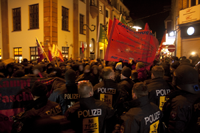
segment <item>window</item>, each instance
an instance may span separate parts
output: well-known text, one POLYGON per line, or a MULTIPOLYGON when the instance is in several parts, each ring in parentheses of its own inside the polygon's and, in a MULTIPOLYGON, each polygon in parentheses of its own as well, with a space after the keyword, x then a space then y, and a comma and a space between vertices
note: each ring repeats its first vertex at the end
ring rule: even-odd
POLYGON ((31 5, 30 4, 29 9, 30 21, 29 19, 30 22, 30 29, 38 29, 39 27, 39 4, 33 4, 35 5, 31 5))
POLYGON ((83 0, 79 0, 83 2, 85 1, 83 0))
POLYGON ((108 19, 109 14, 107 9, 106 12, 106 16, 108 19))
POLYGON ((22 47, 15 47, 14 50, 14 60, 17 60, 20 64, 22 60, 22 47))
POLYGON ((30 47, 30 60, 37 60, 39 58, 38 53, 38 48, 36 47, 30 47))
POLYGON ((20 31, 21 29, 21 8, 14 8, 13 10, 12 8, 13 16, 13 31, 20 31))
POLYGON ((62 7, 62 30, 70 31, 69 30, 69 9, 64 7, 62 7))
POLYGON ((200 4, 200 0, 198 0, 198 4, 200 4))
POLYGON ((191 0, 191 6, 195 6, 196 4, 196 0, 191 0))
POLYGON ((62 53, 63 57, 64 57, 68 58, 69 56, 69 47, 62 47, 62 53))
POLYGON ((103 8, 101 4, 99 7, 99 12, 103 14, 103 8))
POLYGON ((2 59, 1 54, 1 47, 0 50, 0 59, 2 59))
POLYGON ((122 13, 122 7, 120 5, 120 13, 122 13))
POLYGON ((84 30, 83 28, 84 22, 84 15, 80 14, 80 34, 84 34, 84 30))

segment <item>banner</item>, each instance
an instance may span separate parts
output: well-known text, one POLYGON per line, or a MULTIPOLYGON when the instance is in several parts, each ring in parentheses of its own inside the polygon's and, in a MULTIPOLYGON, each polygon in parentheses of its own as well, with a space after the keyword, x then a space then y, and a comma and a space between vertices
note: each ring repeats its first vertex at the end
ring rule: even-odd
POLYGON ((36 41, 38 50, 38 54, 39 56, 38 61, 40 62, 45 58, 44 55, 44 50, 40 43, 40 42, 36 37, 36 41))
POLYGON ((145 30, 138 32, 136 32, 131 29, 116 19, 114 19, 114 20, 111 31, 108 45, 105 57, 105 60, 110 61, 114 61, 118 62, 119 61, 128 62, 129 60, 133 60, 137 62, 139 61, 144 62, 146 66, 148 66, 152 64, 155 57, 156 52, 158 47, 158 41, 153 35, 150 30, 145 30))
POLYGON ((127 25, 126 21, 124 19, 122 13, 120 16, 120 22, 124 24, 125 25, 127 25))
POLYGON ((24 107, 27 105, 33 100, 30 92, 30 88, 35 81, 38 81, 43 83, 47 85, 48 89, 49 96, 52 91, 52 84, 56 78, 50 78, 46 79, 38 78, 13 78, 9 79, 0 79, 0 122, 0 132, 11 132, 13 121, 13 116, 19 113, 24 111, 24 107))
POLYGON ((99 29, 98 38, 97 42, 101 42, 102 43, 107 44, 107 34, 105 30, 103 28, 101 24, 100 23, 99 29))

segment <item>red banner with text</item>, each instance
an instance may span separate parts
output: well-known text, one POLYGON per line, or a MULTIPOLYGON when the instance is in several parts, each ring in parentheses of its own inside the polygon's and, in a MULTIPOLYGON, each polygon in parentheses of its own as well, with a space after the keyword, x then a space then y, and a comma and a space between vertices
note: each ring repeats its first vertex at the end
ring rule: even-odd
POLYGON ((8 79, 4 78, 6 79, 0 79, 0 132, 7 132, 7 133, 11 132, 13 121, 13 116, 19 113, 24 111, 24 107, 30 103, 33 99, 31 94, 30 92, 30 88, 35 81, 38 81, 43 83, 47 85, 48 89, 48 94, 49 96, 52 91, 52 84, 55 80, 57 78, 14 78, 8 79))
POLYGON ((137 62, 139 61, 144 62, 146 66, 148 66, 152 63, 155 58, 156 52, 158 48, 158 41, 154 35, 152 34, 150 30, 144 30, 137 32, 134 31, 127 26, 115 19, 113 22, 112 28, 110 32, 110 35, 107 49, 105 57, 105 60, 110 61, 119 61, 128 62, 129 60, 133 60, 137 62))

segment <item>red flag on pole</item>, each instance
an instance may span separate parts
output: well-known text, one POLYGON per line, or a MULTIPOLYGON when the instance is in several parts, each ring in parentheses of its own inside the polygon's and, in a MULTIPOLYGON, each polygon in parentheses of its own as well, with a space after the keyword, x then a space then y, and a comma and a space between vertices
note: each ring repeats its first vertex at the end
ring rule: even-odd
POLYGON ((82 41, 82 53, 84 53, 84 43, 82 41))
POLYGON ((39 56, 38 60, 39 62, 43 60, 44 58, 44 50, 40 43, 38 39, 36 37, 36 41, 38 50, 38 56, 39 56))

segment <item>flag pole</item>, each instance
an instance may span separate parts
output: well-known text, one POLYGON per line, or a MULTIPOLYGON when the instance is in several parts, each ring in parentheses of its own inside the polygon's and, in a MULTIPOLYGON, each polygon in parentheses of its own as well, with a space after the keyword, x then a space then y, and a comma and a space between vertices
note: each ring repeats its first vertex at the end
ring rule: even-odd
POLYGON ((41 45, 39 41, 36 36, 37 41, 38 40, 38 43, 44 52, 45 55, 48 61, 50 62, 50 61, 46 53, 41 45))

